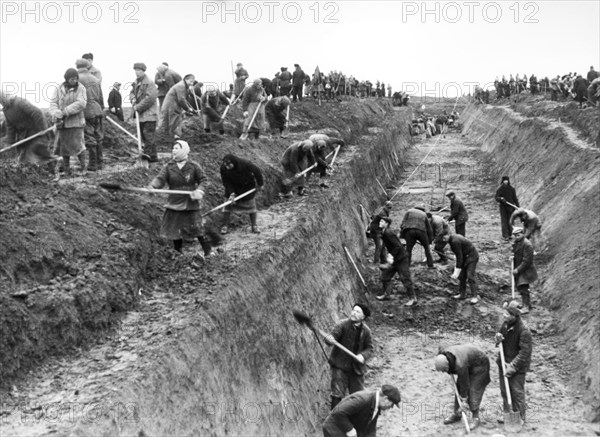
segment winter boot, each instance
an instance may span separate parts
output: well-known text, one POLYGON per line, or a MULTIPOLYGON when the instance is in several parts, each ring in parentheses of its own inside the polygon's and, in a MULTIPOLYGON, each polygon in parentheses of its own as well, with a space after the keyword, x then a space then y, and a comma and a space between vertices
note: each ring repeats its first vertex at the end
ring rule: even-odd
POLYGON ((382 301, 390 300, 391 298, 391 283, 386 281, 383 285, 383 293, 380 295, 376 296, 376 299, 382 301))

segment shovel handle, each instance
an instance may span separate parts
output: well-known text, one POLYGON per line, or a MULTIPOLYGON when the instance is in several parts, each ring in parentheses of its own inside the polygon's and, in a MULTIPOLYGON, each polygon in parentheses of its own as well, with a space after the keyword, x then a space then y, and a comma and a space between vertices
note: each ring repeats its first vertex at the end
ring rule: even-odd
MULTIPOLYGON (((452 381, 452 383, 458 403, 461 409, 462 409, 462 404, 460 396, 457 387, 456 382, 453 375, 449 374, 450 377, 452 381)), ((465 412, 461 410, 461 415, 463 423, 465 427, 466 433, 468 434, 470 433, 470 429, 467 416, 465 412)))
POLYGON ((56 129, 56 125, 54 125, 46 129, 19 141, 13 144, 2 149, 0 149, 0 153, 2 153, 13 149, 33 139, 41 136, 44 135, 50 131, 56 129))
MULTIPOLYGON (((334 339, 330 342, 355 360, 360 363, 363 364, 363 362, 352 352, 344 346, 334 339)), ((315 328, 319 333, 319 334, 325 338, 329 337, 328 333, 327 333, 322 330, 315 328)))
POLYGON ((499 346, 500 354, 502 367, 503 371, 503 377, 505 385, 505 389, 507 398, 507 402, 510 410, 512 413, 512 401, 510 392, 510 388, 508 380, 508 378, 506 375, 506 366, 503 347, 502 343, 500 341, 499 346))
POLYGON ((203 217, 207 216, 220 209, 250 194, 255 191, 256 191, 256 188, 254 188, 250 190, 236 197, 235 197, 233 201, 229 200, 221 204, 207 212, 201 215, 203 217))
POLYGON ((514 258, 511 257, 511 272, 510 270, 511 280, 512 298, 514 301, 515 297, 515 278, 513 273, 514 269, 514 258))
POLYGON ((106 119, 113 124, 119 129, 129 136, 134 140, 137 142, 138 142, 138 137, 137 137, 125 129, 115 121, 113 120, 108 116, 107 115, 106 119))

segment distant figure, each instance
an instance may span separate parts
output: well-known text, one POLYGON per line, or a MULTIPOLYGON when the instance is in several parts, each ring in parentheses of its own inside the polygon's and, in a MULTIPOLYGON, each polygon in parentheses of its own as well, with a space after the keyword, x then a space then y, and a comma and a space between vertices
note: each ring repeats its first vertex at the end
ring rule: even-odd
POLYGON ((292 88, 291 82, 292 80, 292 74, 288 71, 287 67, 281 67, 281 72, 279 78, 280 96, 288 96, 292 88))
POLYGON ((249 76, 247 70, 244 68, 242 63, 238 63, 236 68, 235 73, 236 78, 234 84, 234 95, 239 96, 244 89, 246 80, 249 76))
POLYGON ((202 115, 204 127, 204 131, 207 133, 211 133, 211 124, 215 125, 221 135, 225 133, 223 124, 224 120, 220 119, 224 109, 223 106, 227 107, 230 103, 227 97, 219 90, 215 88, 211 88, 203 94, 201 98, 202 108, 202 115))
POLYGON ((302 101, 303 93, 303 87, 306 76, 305 72, 300 68, 299 64, 294 64, 295 70, 292 75, 292 96, 293 102, 296 102, 297 100, 302 101))
POLYGON ((287 108, 290 106, 291 100, 285 95, 269 100, 265 106, 265 113, 271 132, 277 132, 283 137, 283 133, 286 126, 286 120, 287 108))
POLYGON ((112 87, 108 97, 108 105, 110 113, 116 116, 120 121, 124 122, 124 117, 122 109, 122 97, 120 91, 121 83, 115 82, 112 87))
POLYGON ((258 78, 254 80, 252 85, 246 89, 242 98, 242 107, 244 119, 243 130, 245 132, 257 139, 259 138, 260 132, 264 127, 264 115, 265 111, 263 103, 266 101, 266 96, 261 79, 258 78), (256 116, 252 122, 252 118, 256 112, 256 116))
POLYGON ((590 83, 600 76, 600 72, 596 71, 593 66, 590 66, 590 70, 587 74, 587 77, 586 77, 589 83, 590 83))
POLYGON ((71 175, 70 162, 70 156, 77 156, 81 166, 82 173, 86 172, 85 149, 84 133, 85 121, 84 111, 86 106, 87 100, 86 90, 79 82, 79 75, 76 69, 70 68, 64 74, 65 82, 58 87, 51 98, 49 112, 52 118, 52 122, 58 124, 58 134, 57 153, 63 157, 63 163, 65 175, 71 175))
POLYGON ((522 297, 524 309, 521 313, 526 314, 530 312, 532 307, 531 302, 529 286, 539 278, 533 261, 534 255, 533 244, 525 238, 523 229, 519 227, 515 227, 513 231, 513 235, 515 239, 513 246, 513 273, 517 289, 522 297))
POLYGON ((507 176, 503 176, 500 187, 496 190, 495 199, 499 204, 502 236, 505 240, 509 240, 512 233, 512 225, 510 222, 511 215, 516 208, 507 204, 510 203, 518 207, 519 207, 519 204, 515 188, 510 183, 510 178, 507 176))
POLYGON ((86 147, 88 154, 88 163, 87 170, 94 172, 103 168, 103 153, 104 123, 103 104, 101 98, 101 88, 99 80, 89 72, 89 62, 85 59, 79 59, 76 61, 79 77, 79 82, 85 87, 87 100, 86 107, 84 111, 85 121, 85 127, 84 132, 86 147))
POLYGON ((155 134, 158 114, 157 89, 155 85, 145 73, 147 68, 144 63, 136 62, 133 67, 137 79, 133 83, 132 90, 130 94, 130 100, 132 103, 132 117, 136 117, 136 113, 139 114, 139 122, 144 149, 144 153, 149 156, 149 162, 158 162, 158 158, 155 141, 155 134))
POLYGON ((452 190, 446 195, 450 200, 450 205, 451 211, 450 215, 444 219, 449 222, 455 220, 455 230, 457 234, 464 236, 466 235, 466 223, 468 220, 468 214, 461 199, 458 198, 452 190))
POLYGON ((176 84, 182 80, 182 78, 178 73, 171 69, 169 67, 167 63, 163 63, 157 67, 157 72, 155 75, 155 83, 157 87, 159 103, 159 110, 161 110, 165 98, 169 90, 176 84))
POLYGON ((182 134, 183 112, 193 114, 197 111, 190 104, 187 99, 189 93, 195 79, 192 74, 188 74, 179 82, 170 89, 165 98, 161 112, 161 121, 162 129, 166 130, 170 136, 169 140, 176 140, 181 138, 182 134))

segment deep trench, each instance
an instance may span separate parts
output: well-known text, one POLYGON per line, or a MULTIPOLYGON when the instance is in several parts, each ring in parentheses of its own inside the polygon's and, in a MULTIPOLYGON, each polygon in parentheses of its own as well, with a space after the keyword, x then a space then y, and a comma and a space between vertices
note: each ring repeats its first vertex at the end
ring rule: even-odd
MULTIPOLYGON (((364 235, 364 217, 359 206, 363 204, 372 210, 385 201, 376 178, 393 191, 406 175, 403 163, 394 166, 393 151, 402 158, 412 143, 407 128, 412 114, 407 109, 396 112, 394 124, 373 131, 367 146, 351 148, 336 180, 337 184, 326 197, 311 201, 288 233, 266 251, 239 264, 227 286, 218 293, 221 304, 188 320, 188 327, 181 331, 176 344, 167 349, 141 384, 134 381, 121 389, 123 401, 135 403, 144 420, 118 425, 108 419, 96 422, 94 431, 127 435, 143 430, 150 435, 318 435, 323 416, 327 411, 329 376, 322 354, 309 331, 298 326, 291 315, 294 308, 311 314, 317 327, 326 327, 346 313, 355 301, 364 299, 364 289, 345 252, 345 246, 364 273, 366 265, 367 240, 364 235), (380 170, 383 162, 387 163, 385 171, 380 170)), ((543 286, 544 303, 554 309, 564 326, 561 336, 573 343, 572 354, 581 359, 573 370, 587 389, 590 408, 588 419, 593 420, 598 415, 598 365, 593 358, 598 356, 598 286, 594 274, 583 277, 565 259, 576 258, 591 272, 595 271, 594 259, 578 258, 575 252, 582 246, 589 248, 598 247, 597 224, 579 218, 576 212, 584 205, 597 207, 597 151, 576 149, 565 136, 549 134, 534 121, 522 122, 500 108, 469 106, 463 114, 463 134, 481 145, 483 151, 489 153, 501 171, 534 174, 536 181, 518 195, 549 221, 544 222, 544 232, 551 244, 545 260, 552 264, 543 286), (565 237, 562 229, 572 221, 576 241, 565 237), (577 292, 581 289, 591 290, 582 296, 577 292), (558 208, 566 214, 552 214, 558 208)), ((498 316, 474 313, 456 330, 483 324, 496 324, 498 316)), ((430 313, 439 314, 442 320, 455 317, 457 305, 439 302, 430 307, 430 313)), ((370 300, 380 284, 369 282, 370 300)), ((409 310, 397 315, 403 319, 409 318, 409 310)))

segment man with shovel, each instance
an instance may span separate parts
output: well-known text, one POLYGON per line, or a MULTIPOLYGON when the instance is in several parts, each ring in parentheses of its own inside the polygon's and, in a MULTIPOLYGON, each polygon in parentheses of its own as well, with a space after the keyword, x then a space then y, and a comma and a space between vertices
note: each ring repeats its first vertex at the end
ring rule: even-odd
POLYGON ((284 181, 284 187, 283 196, 289 199, 292 195, 291 189, 296 185, 298 196, 306 196, 305 186, 306 178, 304 175, 298 176, 303 170, 307 168, 315 162, 315 158, 313 154, 313 144, 311 140, 306 140, 293 143, 287 148, 283 155, 281 163, 284 170, 285 181, 291 181, 287 185, 284 181))
POLYGON ((532 211, 520 207, 515 209, 510 218, 510 225, 513 226, 516 219, 519 218, 521 222, 524 229, 524 237, 533 243, 534 249, 538 243, 541 235, 541 230, 542 226, 539 217, 532 211))
POLYGON ((381 412, 385 411, 395 406, 399 408, 399 404, 401 400, 400 391, 394 386, 385 384, 375 391, 369 390, 363 390, 355 393, 343 399, 339 405, 334 409, 330 413, 323 423, 323 433, 324 437, 344 437, 348 436, 365 437, 375 437, 377 429, 377 422, 381 412))
POLYGON ((351 394, 364 390, 364 376, 366 372, 366 361, 373 355, 373 346, 371 330, 363 321, 370 316, 370 309, 364 304, 356 303, 353 307, 350 317, 342 320, 334 327, 331 334, 325 337, 326 344, 334 345, 334 340, 355 354, 359 362, 336 346, 333 347, 329 360, 332 375, 331 384, 331 405, 332 411, 346 395, 346 390, 351 394))
POLYGON ((454 412, 442 422, 446 425, 461 421, 462 413, 472 412, 472 420, 469 424, 470 431, 480 426, 479 409, 484 392, 490 381, 489 371, 490 367, 489 359, 484 351, 471 344, 462 344, 446 347, 440 347, 438 354, 434 360, 435 370, 457 376, 456 383, 456 394, 454 398, 454 412))
POLYGON ((149 162, 158 162, 158 158, 155 141, 155 134, 158 115, 157 90, 156 86, 152 80, 147 76, 145 72, 147 68, 144 63, 139 62, 134 64, 133 68, 136 76, 136 81, 133 82, 130 97, 132 104, 132 117, 140 116, 136 121, 139 125, 141 134, 141 139, 144 145, 144 152, 149 158, 149 162))
POLYGON ((382 270, 381 279, 383 286, 383 294, 376 296, 376 300, 390 300, 391 290, 392 286, 391 281, 397 272, 407 292, 411 298, 404 306, 412 306, 417 304, 417 298, 409 269, 409 257, 406 249, 396 234, 390 227, 392 220, 388 217, 382 217, 380 221, 380 227, 382 230, 382 241, 389 254, 393 256, 393 265, 386 264, 380 267, 382 270))
POLYGON ((264 124, 264 108, 262 105, 266 100, 266 95, 260 78, 256 78, 253 82, 251 86, 245 90, 242 100, 242 105, 243 115, 245 118, 243 126, 243 131, 248 134, 253 135, 257 139, 259 138, 260 132, 264 124))
POLYGON ((478 251, 470 241, 464 236, 456 234, 453 235, 447 234, 443 238, 444 242, 449 243, 450 247, 456 258, 455 268, 451 278, 459 280, 459 294, 454 296, 454 299, 466 299, 466 286, 468 281, 472 297, 471 295, 470 304, 477 304, 479 300, 478 291, 478 287, 476 279, 476 268, 479 258, 478 251))
POLYGON ((208 87, 207 91, 203 93, 200 99, 202 108, 202 114, 204 129, 205 133, 211 133, 211 123, 218 129, 220 135, 225 134, 223 122, 222 111, 223 106, 227 107, 230 103, 229 99, 219 90, 215 87, 208 87))
POLYGON ((278 130, 281 137, 283 138, 285 134, 284 133, 288 119, 288 109, 291 103, 290 99, 285 95, 273 98, 265 106, 265 110, 266 116, 271 132, 278 130))
MULTIPOLYGON (((511 413, 503 375, 507 376, 513 412, 518 412, 524 423, 526 419, 525 386, 526 372, 530 369, 532 349, 532 334, 523 322, 516 300, 505 305, 503 314, 504 320, 499 332, 495 335, 496 346, 502 345, 506 369, 504 367, 499 353, 496 361, 498 365, 501 391, 505 413, 511 413)), ((504 422, 503 418, 499 420, 500 424, 504 422)))
POLYGON ((523 229, 519 227, 515 227, 513 231, 513 235, 515 239, 513 246, 513 271, 512 271, 517 289, 521 295, 524 308, 522 311, 523 315, 529 313, 531 309, 531 302, 529 285, 538 279, 536 268, 533 262, 534 252, 532 243, 526 238, 523 229))
POLYGON ((40 135, 28 141, 24 142, 22 146, 15 146, 19 152, 20 156, 20 162, 38 163, 49 162, 52 158, 51 151, 49 147, 49 139, 47 122, 42 110, 23 98, 13 95, 9 95, 0 89, 0 102, 5 119, 6 125, 6 135, 2 139, 2 146, 4 147, 12 145, 21 140, 32 137, 36 134, 40 135))

